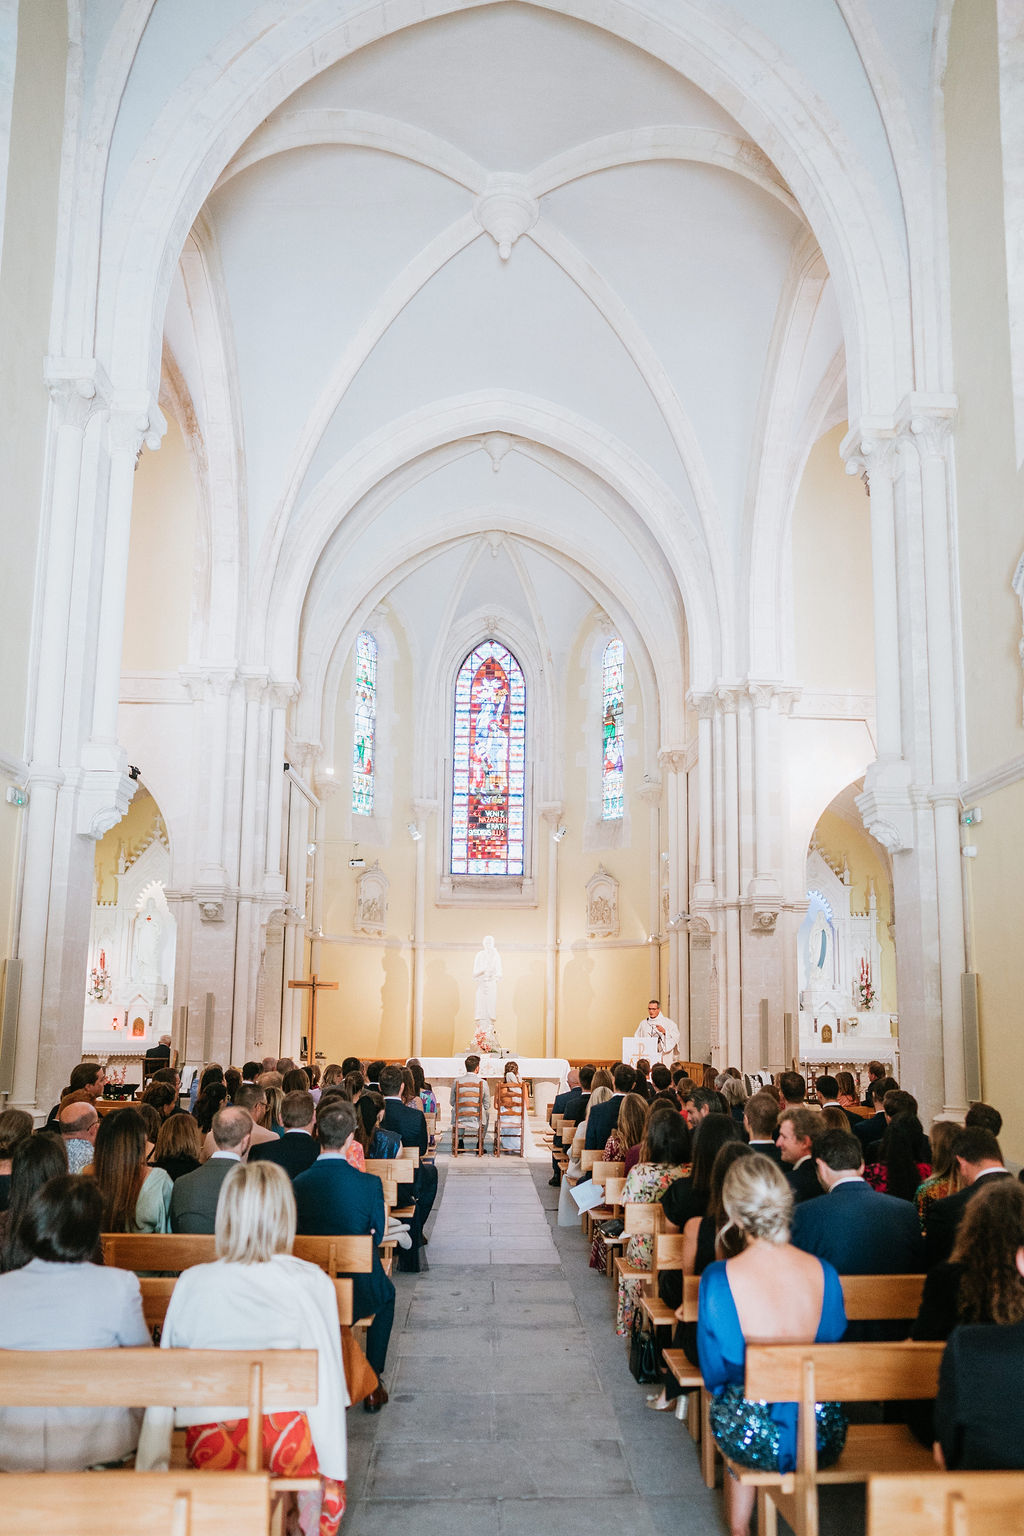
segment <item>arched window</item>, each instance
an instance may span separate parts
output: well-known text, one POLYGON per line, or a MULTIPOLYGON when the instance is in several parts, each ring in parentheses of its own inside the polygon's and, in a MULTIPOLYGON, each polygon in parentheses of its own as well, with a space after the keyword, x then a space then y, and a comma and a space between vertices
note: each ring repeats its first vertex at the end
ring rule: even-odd
POLYGON ((355 699, 353 749, 352 808, 355 814, 372 815, 374 806, 377 647, 374 637, 368 632, 360 632, 356 639, 355 658, 355 699))
POLYGON ((525 746, 525 685, 522 669, 510 651, 490 639, 476 646, 464 660, 456 678, 454 722, 451 857, 451 874, 522 876, 524 869, 525 746))
POLYGON ((616 638, 608 642, 603 652, 602 685, 602 820, 620 820, 624 815, 623 770, 624 746, 624 649, 622 641, 616 638))

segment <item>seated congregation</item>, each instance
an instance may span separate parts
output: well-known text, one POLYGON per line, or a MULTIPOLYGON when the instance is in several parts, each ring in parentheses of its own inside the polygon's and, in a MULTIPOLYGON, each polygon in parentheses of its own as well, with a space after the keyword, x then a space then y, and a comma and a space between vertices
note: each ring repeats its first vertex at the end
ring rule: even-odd
POLYGON ((589 1179, 604 1186, 601 1206, 581 1202, 592 1267, 610 1274, 614 1285, 616 1331, 627 1338, 633 1375, 656 1386, 647 1407, 686 1417, 699 1444, 702 1473, 712 1488, 720 1461, 732 1536, 747 1536, 758 1503, 758 1531, 773 1530, 779 1512, 801 1533, 818 1531, 818 1487, 830 1482, 866 1482, 879 1473, 1024 1471, 1024 1450, 1016 1430, 1024 1410, 1024 1189, 1002 1162, 999 1111, 983 1102, 971 1105, 963 1125, 940 1118, 925 1135, 915 1099, 873 1062, 863 1103, 851 1072, 818 1076, 811 1086, 795 1071, 750 1094, 736 1068, 693 1082, 683 1069, 616 1064, 609 1070, 581 1066, 552 1108, 552 1184, 559 1185, 559 1226, 577 1226, 580 1188, 589 1179), (816 1428, 801 1433, 801 1398, 816 1428))

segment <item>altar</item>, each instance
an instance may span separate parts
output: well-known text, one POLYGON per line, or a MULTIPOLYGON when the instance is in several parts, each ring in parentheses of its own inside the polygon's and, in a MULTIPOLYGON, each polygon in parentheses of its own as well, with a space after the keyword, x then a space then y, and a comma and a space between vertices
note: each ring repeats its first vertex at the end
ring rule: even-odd
MULTIPOLYGON (((488 1081, 503 1079, 506 1062, 513 1059, 518 1065, 520 1079, 530 1079, 534 1085, 535 1113, 542 1119, 546 1119, 549 1106, 556 1094, 567 1089, 568 1060, 560 1058, 530 1058, 519 1055, 506 1056, 481 1055, 480 1075, 488 1081)), ((460 1056, 431 1058, 419 1057, 426 1079, 438 1094, 439 1103, 448 1097, 437 1092, 441 1086, 450 1087, 455 1078, 464 1076, 466 1053, 460 1056)))

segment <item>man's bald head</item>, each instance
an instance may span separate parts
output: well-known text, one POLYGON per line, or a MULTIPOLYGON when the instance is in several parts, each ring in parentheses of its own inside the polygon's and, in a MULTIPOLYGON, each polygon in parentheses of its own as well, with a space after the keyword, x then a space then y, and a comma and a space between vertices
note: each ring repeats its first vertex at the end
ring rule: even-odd
POLYGON ((69 1139, 75 1138, 92 1139, 98 1126, 100 1116, 90 1101, 79 1101, 63 1105, 58 1115, 58 1120, 62 1136, 69 1139))
POLYGON ((215 1145, 220 1150, 237 1152, 242 1156, 247 1148, 254 1124, 252 1116, 244 1109, 229 1105, 217 1112, 212 1118, 212 1129, 215 1145))

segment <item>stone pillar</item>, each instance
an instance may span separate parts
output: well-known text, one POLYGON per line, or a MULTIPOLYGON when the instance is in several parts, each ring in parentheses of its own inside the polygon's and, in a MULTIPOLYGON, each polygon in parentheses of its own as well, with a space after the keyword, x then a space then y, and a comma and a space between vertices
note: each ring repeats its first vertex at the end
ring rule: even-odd
POLYGON ((423 1050, 423 1031, 426 955, 426 872, 427 834, 431 818, 437 810, 437 803, 431 800, 416 800, 413 804, 416 829, 420 835, 415 844, 415 874, 412 948, 413 982, 412 986, 411 1055, 419 1057, 423 1050))
MULTIPOLYGON (((658 752, 662 778, 658 784, 652 776, 649 797, 654 810, 663 802, 667 821, 666 837, 668 856, 668 997, 663 999, 663 1009, 680 1029, 679 1053, 684 1059, 688 1058, 690 1033, 689 971, 685 919, 676 922, 678 914, 688 912, 688 854, 686 805, 688 753, 686 747, 667 747, 658 752)), ((651 852, 654 886, 651 899, 658 903, 658 917, 652 933, 661 932, 660 893, 657 886, 660 851, 660 816, 656 823, 652 816, 652 843, 651 852)), ((662 997, 661 987, 651 990, 651 997, 662 997)))
POLYGON ((722 795, 724 834, 722 877, 719 887, 720 897, 724 903, 725 979, 726 996, 724 1060, 715 1065, 742 1067, 742 977, 740 947, 739 822, 738 769, 737 690, 720 686, 716 691, 722 721, 722 795))
POLYGON ((557 1033, 558 957, 558 874, 560 839, 558 832, 563 811, 561 804, 546 804, 541 810, 541 821, 547 841, 547 890, 545 936, 545 993, 544 1056, 553 1057, 555 1053, 557 1033))

